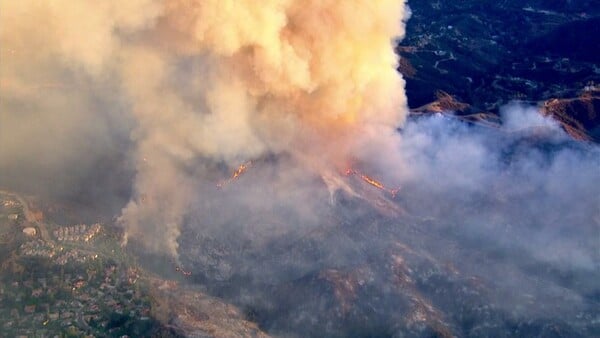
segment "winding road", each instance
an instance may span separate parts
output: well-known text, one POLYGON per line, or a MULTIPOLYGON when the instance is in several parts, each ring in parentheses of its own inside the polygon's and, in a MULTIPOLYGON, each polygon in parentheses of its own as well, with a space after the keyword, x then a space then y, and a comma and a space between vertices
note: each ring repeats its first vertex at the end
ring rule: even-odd
POLYGON ((27 221, 35 225, 39 228, 41 237, 45 241, 51 243, 55 243, 50 236, 45 224, 44 222, 38 222, 34 214, 31 210, 28 203, 25 198, 18 194, 10 191, 4 190, 0 190, 0 194, 10 196, 17 200, 22 206, 24 215, 27 221))

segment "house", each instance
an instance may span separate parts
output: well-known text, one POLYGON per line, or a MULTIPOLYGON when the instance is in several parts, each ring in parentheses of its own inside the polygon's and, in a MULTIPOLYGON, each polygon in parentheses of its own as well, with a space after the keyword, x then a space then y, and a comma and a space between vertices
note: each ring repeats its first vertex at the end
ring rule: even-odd
POLYGON ((22 230, 24 234, 30 237, 34 237, 37 233, 37 232, 36 228, 32 227, 27 227, 22 230))

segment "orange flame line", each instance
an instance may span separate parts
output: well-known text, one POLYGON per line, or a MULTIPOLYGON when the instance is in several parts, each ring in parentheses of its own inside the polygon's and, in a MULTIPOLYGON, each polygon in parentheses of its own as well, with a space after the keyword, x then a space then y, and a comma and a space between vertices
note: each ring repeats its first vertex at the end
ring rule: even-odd
POLYGON ((363 174, 361 175, 360 175, 363 180, 368 183, 375 187, 380 188, 378 189, 386 190, 384 185, 381 183, 363 174))
POLYGON ((248 162, 241 164, 233 173, 229 178, 225 180, 218 183, 217 184, 217 188, 222 188, 231 183, 237 179, 243 174, 247 171, 252 164, 252 161, 248 161, 248 162))
POLYGON ((391 194, 394 199, 398 193, 400 189, 399 188, 391 189, 387 188, 384 184, 377 180, 372 178, 365 174, 350 168, 345 171, 346 176, 356 175, 360 177, 363 181, 379 189, 389 193, 391 194))

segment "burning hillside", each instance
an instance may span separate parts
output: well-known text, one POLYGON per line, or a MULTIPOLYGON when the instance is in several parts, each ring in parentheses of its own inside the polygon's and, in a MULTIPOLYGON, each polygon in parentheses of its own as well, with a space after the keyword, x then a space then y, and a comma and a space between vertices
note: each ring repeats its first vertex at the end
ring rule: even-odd
MULTIPOLYGON (((403 182, 401 193, 394 198, 383 184, 355 170, 344 178, 348 188, 337 191, 332 202, 322 182, 320 190, 314 189, 277 192, 278 203, 263 212, 258 201, 278 190, 264 177, 265 163, 255 163, 253 169, 223 192, 214 203, 238 207, 219 210, 209 207, 210 219, 200 216, 184 227, 181 247, 183 263, 193 269, 192 280, 208 287, 211 293, 227 299, 242 308, 265 331, 276 335, 293 333, 303 336, 367 336, 375 333, 387 336, 487 336, 502 332, 512 335, 552 334, 557 336, 588 335, 598 329, 591 321, 595 301, 586 295, 596 290, 593 257, 597 243, 592 239, 600 224, 593 220, 596 188, 577 189, 584 196, 571 212, 561 214, 559 210, 544 209, 543 215, 535 212, 540 205, 563 203, 569 187, 554 186, 569 166, 576 165, 583 181, 596 176, 597 159, 585 159, 588 150, 567 138, 537 145, 520 143, 527 134, 501 133, 479 125, 468 133, 482 133, 493 144, 504 143, 498 161, 513 163, 502 173, 494 172, 491 154, 470 153, 468 163, 477 163, 476 156, 490 156, 486 164, 492 167, 468 175, 443 172, 456 169, 448 165, 438 165, 435 172, 424 170, 403 182), (559 148, 545 160, 552 162, 542 181, 524 184, 529 174, 520 170, 535 165, 528 157, 547 147, 559 148), (319 213, 314 218, 295 213, 298 201, 310 201, 308 208, 319 213), (538 195, 537 190, 551 188, 560 190, 545 196, 538 195), (585 156, 570 164, 561 160, 564 156, 585 156), (267 191, 263 195, 254 190, 255 185, 267 191), (193 226, 196 222, 204 224, 201 230, 193 226), (564 276, 570 276, 577 281, 568 282, 564 276)), ((425 160, 452 161, 441 144, 453 145, 456 139, 441 139, 431 148, 422 149, 424 154, 413 159, 415 167, 425 160)), ((444 128, 467 128, 454 120, 447 120, 444 128)), ((418 123, 431 123, 427 127, 435 133, 436 117, 418 123)), ((466 143, 466 149, 483 149, 489 145, 466 143)), ((409 128, 405 135, 413 142, 424 136, 419 133, 413 140, 409 128)), ((297 171, 297 180, 306 179, 307 172, 297 171)), ((457 139, 465 135, 455 130, 457 139)), ((585 183, 571 177, 570 182, 585 183)), ((480 142, 474 137, 467 142, 480 142)))
MULTIPOLYGON (((2 137, 19 140, 0 153, 11 175, 19 177, 18 167, 33 167, 25 163, 50 154, 61 154, 45 158, 39 186, 48 181, 64 190, 63 194, 75 194, 89 171, 108 182, 97 193, 121 193, 132 195, 119 219, 129 236, 146 241, 147 248, 177 257, 177 239, 195 193, 221 173, 224 166, 235 173, 217 184, 222 188, 238 178, 251 164, 240 161, 290 155, 304 170, 324 174, 338 167, 368 144, 367 139, 378 133, 393 134, 395 127, 403 122, 406 111, 402 77, 394 70, 398 62, 393 43, 404 34, 402 1, 389 0, 377 2, 325 3, 318 1, 270 1, 257 6, 252 0, 236 4, 216 1, 138 0, 125 6, 115 1, 100 5, 87 1, 75 4, 65 1, 44 5, 33 2, 1 2, 2 82, 2 108, 21 129, 7 128, 2 137), (120 170, 135 174, 132 191, 118 191, 97 165, 108 161, 122 161, 120 170), (41 148, 15 135, 38 135, 46 140, 41 148), (62 177, 63 168, 78 167, 81 175, 62 177), (60 83, 61 87, 30 89, 46 83, 60 83), (32 105, 14 105, 9 102, 28 102, 32 105)), ((35 178, 39 173, 33 168, 30 177, 35 178)), ((132 185, 122 182, 114 182, 115 186, 132 185)))
POLYGON ((386 192, 390 194, 392 198, 394 198, 400 189, 396 188, 392 189, 387 187, 382 183, 375 179, 365 174, 360 172, 353 169, 347 169, 345 173, 347 177, 348 176, 355 175, 359 177, 365 182, 378 189, 386 192))
MULTIPOLYGON (((584 96, 579 102, 549 101, 544 110, 516 103, 501 107, 499 116, 486 114, 440 91, 436 102, 415 110, 409 119, 401 68, 418 80, 423 65, 400 62, 394 46, 404 35, 404 25, 410 13, 404 1, 390 0, 321 1, 317 0, 210 0, 52 1, 0 1, 0 185, 31 191, 47 198, 73 200, 112 221, 124 232, 122 248, 106 239, 106 255, 127 251, 158 272, 187 283, 179 294, 174 282, 150 281, 157 301, 152 316, 169 325, 181 324, 191 334, 262 336, 263 332, 284 336, 549 336, 598 335, 598 255, 600 155, 597 145, 573 141, 563 130, 576 135, 582 119, 570 120, 572 106, 587 105, 591 116, 597 99, 584 96), (186 291, 200 287, 212 296, 186 291)), ((451 52, 424 50, 428 37, 423 35, 421 45, 401 49, 408 53, 430 53, 439 59, 434 68, 441 73, 458 58, 451 52)), ((443 31, 461 32, 444 23, 443 31)), ((471 41, 458 36, 461 46, 471 41)))

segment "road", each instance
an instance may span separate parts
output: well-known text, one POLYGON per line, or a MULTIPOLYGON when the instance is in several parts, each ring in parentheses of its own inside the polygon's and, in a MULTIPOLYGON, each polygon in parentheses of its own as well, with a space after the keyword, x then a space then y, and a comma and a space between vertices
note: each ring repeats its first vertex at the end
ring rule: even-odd
POLYGON ((8 195, 16 199, 22 206, 24 215, 27 221, 37 226, 40 231, 41 238, 45 241, 54 244, 54 242, 50 236, 45 224, 42 222, 38 222, 34 214, 31 210, 25 198, 16 193, 9 191, 4 190, 0 190, 0 194, 8 195))

